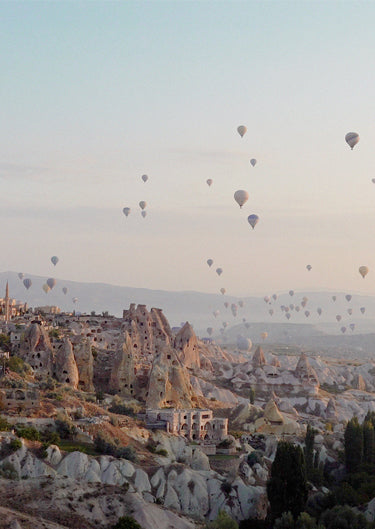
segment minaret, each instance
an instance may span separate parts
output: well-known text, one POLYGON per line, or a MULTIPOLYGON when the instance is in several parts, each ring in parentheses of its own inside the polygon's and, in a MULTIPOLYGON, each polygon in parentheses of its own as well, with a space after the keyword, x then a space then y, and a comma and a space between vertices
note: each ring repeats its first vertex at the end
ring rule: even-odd
POLYGON ((6 285, 5 302, 5 323, 9 323, 10 317, 10 310, 9 295, 9 291, 8 280, 6 285))

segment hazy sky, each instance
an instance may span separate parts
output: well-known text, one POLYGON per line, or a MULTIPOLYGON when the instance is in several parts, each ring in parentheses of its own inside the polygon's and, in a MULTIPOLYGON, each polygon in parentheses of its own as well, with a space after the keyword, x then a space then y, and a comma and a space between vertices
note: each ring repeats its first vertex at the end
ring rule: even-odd
POLYGON ((97 281, 145 288, 217 292, 223 286, 233 295, 267 294, 274 291, 330 288, 375 294, 375 179, 375 2, 294 1, 118 2, 105 1, 7 2, 0 3, 0 96, 1 269, 76 280, 97 281), (241 211, 232 197, 237 189, 247 189, 251 196, 241 211), (361 141, 352 152, 343 139, 349 130, 359 132, 361 141), (261 217, 254 231, 248 225, 247 216, 254 212, 261 217), (357 272, 360 265, 369 265, 370 273, 364 281, 357 272), (148 216, 143 220, 137 203, 146 199, 148 216), (242 123, 249 129, 242 140, 235 129, 242 123), (57 254, 61 260, 54 270, 49 258, 57 254), (125 205, 133 208, 127 220, 121 211, 125 205), (214 272, 217 265, 225 269, 220 279, 214 272), (211 270, 205 264, 207 257, 216 261, 211 270), (254 169, 248 161, 254 157, 259 161, 254 169), (143 173, 150 177, 145 185, 140 178, 143 173), (214 179, 209 189, 206 178, 214 179))

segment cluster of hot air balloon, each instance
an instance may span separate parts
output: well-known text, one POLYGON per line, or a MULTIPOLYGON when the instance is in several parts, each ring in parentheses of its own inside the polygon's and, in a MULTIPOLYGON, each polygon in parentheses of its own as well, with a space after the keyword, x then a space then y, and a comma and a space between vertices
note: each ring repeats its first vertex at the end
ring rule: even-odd
MULTIPOLYGON (((42 290, 47 294, 56 286, 57 280, 51 277, 46 280, 46 281, 42 286, 42 290)), ((31 278, 25 278, 25 273, 18 273, 18 276, 27 290, 31 289, 32 283, 31 278)), ((50 260, 55 267, 58 263, 60 259, 56 256, 52 256, 50 260)), ((68 292, 68 288, 64 286, 62 289, 63 294, 66 295, 68 292)), ((77 303, 78 299, 77 297, 72 298, 73 303, 77 303)))
MULTIPOLYGON (((139 203, 139 207, 141 210, 141 215, 144 219, 147 215, 146 206, 147 208, 147 202, 143 200, 142 199, 139 203)), ((127 217, 129 216, 131 212, 131 208, 129 207, 124 207, 122 211, 126 218, 127 217)), ((148 175, 144 174, 140 177, 145 184, 149 179, 148 175)))

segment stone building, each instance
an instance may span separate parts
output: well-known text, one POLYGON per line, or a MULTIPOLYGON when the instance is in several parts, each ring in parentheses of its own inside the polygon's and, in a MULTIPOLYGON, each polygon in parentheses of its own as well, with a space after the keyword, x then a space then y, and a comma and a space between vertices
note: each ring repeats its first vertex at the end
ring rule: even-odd
POLYGON ((214 418, 212 410, 193 409, 187 410, 165 409, 150 409, 146 411, 146 426, 151 429, 164 429, 169 433, 183 436, 191 440, 206 440, 221 441, 228 435, 228 419, 224 418, 214 418))

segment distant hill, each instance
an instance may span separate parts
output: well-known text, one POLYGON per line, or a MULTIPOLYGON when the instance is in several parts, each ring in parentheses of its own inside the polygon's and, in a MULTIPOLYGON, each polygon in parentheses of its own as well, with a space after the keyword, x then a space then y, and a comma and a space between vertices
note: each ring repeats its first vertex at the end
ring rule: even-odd
MULTIPOLYGON (((299 338, 311 336, 316 338, 321 335, 341 335, 340 328, 355 322, 355 335, 375 332, 375 296, 354 295, 349 303, 345 298, 345 293, 337 293, 337 302, 332 302, 332 293, 322 292, 296 292, 293 297, 286 293, 279 295, 277 300, 266 303, 262 297, 243 297, 244 307, 238 307, 238 313, 235 318, 232 314, 230 304, 238 304, 240 298, 225 295, 196 292, 177 292, 118 286, 102 283, 85 283, 57 279, 57 285, 47 294, 41 289, 47 278, 24 274, 33 281, 31 288, 26 290, 16 272, 1 272, 0 277, 0 296, 4 296, 6 283, 8 279, 10 296, 28 302, 30 306, 57 305, 63 310, 74 310, 84 312, 96 311, 98 313, 105 311, 120 316, 124 308, 128 308, 130 303, 145 304, 148 308, 155 307, 162 308, 171 325, 178 326, 187 320, 193 324, 197 333, 207 335, 206 327, 213 327, 216 337, 224 322, 228 323, 226 333, 241 323, 243 318, 252 324, 261 324, 258 329, 253 328, 253 336, 257 333, 265 330, 276 339, 286 339, 288 334, 299 338), (290 309, 291 319, 287 321, 279 305, 299 305, 303 296, 308 298, 307 306, 298 312, 290 309), (338 314, 342 315, 342 320, 338 323, 334 317, 338 314), (319 306, 323 309, 320 318, 316 311, 319 306), (216 309, 221 313, 216 319, 213 314, 216 309), (69 288, 66 296, 62 291, 63 286, 69 288), (360 311, 363 306, 367 307, 364 316, 360 311), (347 312, 348 307, 354 311, 351 317, 347 312), (79 299, 75 305, 71 300, 75 297, 79 299), (306 319, 305 310, 310 311, 310 316, 306 319), (224 308, 224 302, 228 302, 230 307, 224 308), (268 313, 271 308, 274 312, 273 317, 268 313)), ((348 329, 344 337, 353 332, 348 329)), ((232 331, 237 334, 239 329, 232 331)))

